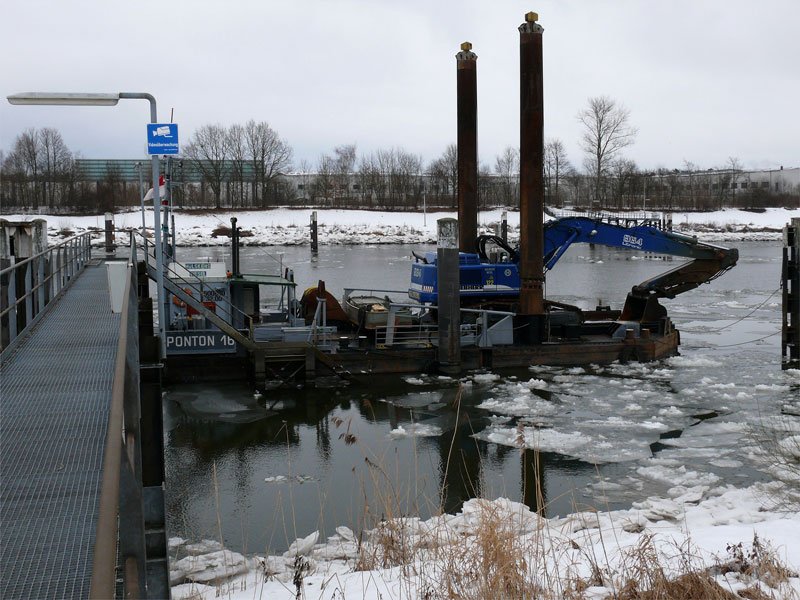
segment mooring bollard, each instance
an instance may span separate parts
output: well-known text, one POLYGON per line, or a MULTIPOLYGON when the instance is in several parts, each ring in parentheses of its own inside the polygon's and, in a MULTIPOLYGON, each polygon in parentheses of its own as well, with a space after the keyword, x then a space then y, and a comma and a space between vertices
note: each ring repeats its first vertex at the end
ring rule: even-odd
POLYGON ((791 222, 784 227, 783 234, 784 244, 782 262, 782 330, 781 341, 782 369, 800 369, 800 218, 793 218, 791 222))
POLYGON ((318 252, 318 239, 317 216, 317 212, 314 210, 311 214, 310 228, 311 236, 311 249, 312 253, 317 254, 318 252))
POLYGON ((460 293, 458 221, 452 218, 445 218, 437 220, 438 236, 437 248, 438 344, 438 359, 441 371, 446 374, 458 374, 460 370, 460 293))
POLYGON ((114 237, 114 217, 112 213, 108 212, 105 215, 105 251, 108 255, 115 252, 114 237))

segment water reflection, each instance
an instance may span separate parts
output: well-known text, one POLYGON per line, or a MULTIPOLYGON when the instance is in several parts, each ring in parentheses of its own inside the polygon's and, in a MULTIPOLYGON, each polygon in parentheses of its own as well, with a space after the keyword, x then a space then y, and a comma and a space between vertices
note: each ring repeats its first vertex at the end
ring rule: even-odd
POLYGON ((171 534, 186 537, 223 537, 230 548, 280 551, 298 535, 320 528, 327 534, 338 524, 372 528, 378 520, 391 516, 418 515, 424 518, 442 510, 454 513, 469 498, 507 496, 547 513, 563 514, 573 509, 571 497, 550 497, 551 486, 558 491, 582 486, 575 478, 591 478, 594 467, 576 460, 498 445, 473 437, 487 425, 486 412, 475 409, 476 394, 459 391, 458 381, 427 389, 399 385, 397 380, 373 383, 369 387, 332 390, 301 389, 272 391, 255 401, 252 391, 241 385, 184 385, 168 394, 167 420, 168 508, 171 534), (403 437, 403 433, 417 427, 441 433, 424 437, 403 437))

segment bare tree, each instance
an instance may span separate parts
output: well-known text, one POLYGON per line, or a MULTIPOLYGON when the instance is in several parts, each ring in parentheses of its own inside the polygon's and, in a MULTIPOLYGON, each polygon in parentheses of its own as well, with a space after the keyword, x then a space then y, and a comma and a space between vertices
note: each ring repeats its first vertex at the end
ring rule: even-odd
POLYGON ((422 170, 422 157, 408 152, 402 148, 395 148, 390 151, 393 160, 390 175, 392 188, 397 202, 405 206, 411 206, 416 205, 420 195, 420 177, 422 170))
POLYGON ((618 158, 611 163, 610 167, 613 178, 613 195, 616 199, 618 209, 625 207, 625 201, 626 197, 629 199, 628 208, 634 208, 632 199, 634 196, 634 191, 633 187, 638 170, 636 164, 633 160, 622 158, 618 158))
POLYGON ((335 159, 328 155, 322 154, 318 161, 317 171, 313 186, 314 196, 321 199, 325 203, 329 203, 332 197, 335 184, 335 159))
MULTIPOLYGON (((257 122, 250 120, 245 124, 245 134, 250 158, 261 195, 261 203, 262 207, 267 207, 267 196, 271 195, 274 200, 277 195, 278 179, 282 172, 291 168, 292 150, 291 146, 284 140, 265 122, 257 122)), ((256 192, 254 188, 254 202, 257 201, 256 192)))
POLYGON ((202 126, 194 132, 188 144, 184 146, 183 153, 191 162, 192 166, 199 172, 204 182, 210 186, 215 198, 215 205, 217 209, 221 208, 222 184, 228 177, 226 161, 229 157, 228 136, 226 130, 219 124, 202 126))
POLYGON ((311 165, 308 160, 302 159, 299 163, 297 170, 300 176, 300 183, 298 184, 296 192, 292 195, 292 199, 299 197, 304 200, 307 198, 313 200, 313 188, 312 183, 314 178, 311 165))
POLYGON ((65 174, 71 167, 72 156, 59 131, 53 128, 45 127, 38 132, 38 143, 39 141, 43 191, 43 198, 51 210, 55 207, 58 194, 58 184, 65 174))
POLYGON ((388 181, 382 175, 378 158, 376 153, 373 152, 366 155, 362 155, 359 161, 357 169, 359 184, 361 189, 362 197, 367 200, 371 206, 375 206, 385 198, 388 181))
POLYGON ((516 204, 517 194, 517 184, 519 172, 519 152, 517 148, 508 146, 496 157, 494 171, 500 177, 501 191, 500 189, 502 203, 509 206, 516 204))
MULTIPOLYGON (((226 142, 228 148, 231 161, 230 175, 233 186, 233 193, 231 199, 231 206, 235 207, 238 198, 241 206, 245 206, 245 163, 248 157, 245 130, 240 124, 235 124, 230 126, 226 133, 227 137, 226 142)), ((250 177, 252 183, 254 178, 250 177)))
POLYGON ((21 169, 23 175, 27 183, 32 183, 31 189, 30 200, 34 209, 39 209, 40 191, 39 182, 40 178, 39 171, 41 162, 40 151, 40 146, 38 142, 38 135, 35 129, 31 128, 24 131, 16 138, 14 148, 12 152, 17 158, 17 164, 21 169))
POLYGON ((689 160, 684 159, 683 164, 686 183, 685 187, 687 187, 689 207, 692 209, 697 209, 697 179, 696 174, 699 169, 698 165, 689 160))
POLYGON ((572 171, 572 167, 568 158, 563 142, 557 138, 547 139, 544 147, 545 159, 544 163, 545 175, 545 180, 547 192, 547 200, 549 204, 554 204, 561 205, 561 201, 559 193, 559 186, 561 179, 572 171))
POLYGON ((633 144, 638 130, 629 123, 630 111, 606 95, 589 99, 587 107, 578 113, 577 120, 584 125, 584 132, 582 138, 582 147, 586 155, 586 168, 595 179, 595 201, 600 203, 603 179, 609 168, 612 161, 622 149, 633 144))
POLYGON ((729 156, 725 166, 729 171, 731 195, 734 205, 737 203, 735 201, 737 192, 735 190, 737 189, 742 173, 743 167, 741 162, 737 157, 729 156))
POLYGON ((356 144, 338 145, 334 150, 334 174, 335 180, 334 184, 335 188, 335 193, 340 192, 345 200, 350 194, 350 180, 355 168, 356 158, 356 144))
POLYGON ((437 196, 442 197, 449 197, 449 206, 456 207, 456 201, 457 175, 458 174, 457 149, 456 144, 449 144, 442 155, 431 163, 428 167, 427 171, 429 175, 434 181, 439 190, 437 192, 437 196))

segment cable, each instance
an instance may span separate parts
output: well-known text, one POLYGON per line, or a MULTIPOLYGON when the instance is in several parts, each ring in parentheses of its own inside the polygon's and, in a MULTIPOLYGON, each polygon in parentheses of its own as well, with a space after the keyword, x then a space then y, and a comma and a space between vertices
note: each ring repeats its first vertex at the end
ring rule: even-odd
POLYGON ((774 332, 765 336, 755 339, 743 342, 732 344, 714 346, 717 348, 722 348, 739 346, 754 343, 772 337, 781 333, 780 329, 779 331, 774 332))
POLYGON ((749 317, 759 309, 771 299, 775 294, 781 290, 781 286, 775 290, 761 303, 754 308, 748 313, 742 317, 724 326, 717 329, 697 331, 703 333, 713 333, 721 331, 738 323, 749 317))

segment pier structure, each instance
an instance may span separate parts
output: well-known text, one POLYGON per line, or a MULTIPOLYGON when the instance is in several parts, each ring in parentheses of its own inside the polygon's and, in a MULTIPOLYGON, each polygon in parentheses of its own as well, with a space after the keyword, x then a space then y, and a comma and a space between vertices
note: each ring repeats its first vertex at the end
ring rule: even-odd
POLYGON ((104 261, 91 256, 87 233, 27 257, 10 259, 0 273, 3 283, 3 340, 0 367, 0 598, 169 598, 165 525, 159 346, 153 335, 152 302, 136 298, 147 285, 138 285, 134 259, 104 261), (22 288, 11 282, 24 281, 22 288))

